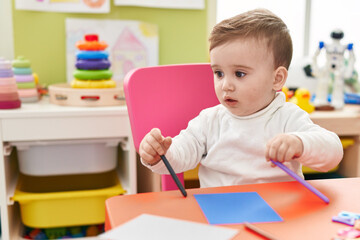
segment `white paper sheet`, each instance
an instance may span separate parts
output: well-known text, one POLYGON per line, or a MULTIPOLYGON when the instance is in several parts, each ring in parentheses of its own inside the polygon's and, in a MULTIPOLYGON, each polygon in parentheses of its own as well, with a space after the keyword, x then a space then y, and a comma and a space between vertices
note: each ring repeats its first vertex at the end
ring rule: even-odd
POLYGON ((203 0, 145 0, 114 0, 115 5, 136 6, 146 7, 161 8, 169 8, 188 9, 204 9, 205 4, 203 0))
POLYGON ((111 63, 110 69, 113 73, 112 79, 118 83, 121 84, 127 72, 135 68, 158 65, 159 46, 158 33, 158 29, 157 25, 136 21, 114 20, 79 19, 67 18, 65 23, 66 25, 66 55, 67 77, 67 82, 70 83, 73 79, 73 73, 75 69, 76 53, 78 50, 76 47, 76 42, 84 39, 85 34, 97 34, 100 41, 104 41, 109 45, 105 50, 110 54, 108 59, 111 63))
POLYGON ((110 13, 110 0, 15 0, 15 8, 18 10, 25 10, 42 11, 61 12, 84 13, 110 13))
POLYGON ((193 222, 158 216, 147 214, 143 214, 117 227, 98 236, 99 239, 116 240, 122 239, 131 240, 147 239, 166 240, 197 240, 201 239, 212 240, 226 240, 231 239, 238 233, 238 229, 233 229, 205 224, 193 222))

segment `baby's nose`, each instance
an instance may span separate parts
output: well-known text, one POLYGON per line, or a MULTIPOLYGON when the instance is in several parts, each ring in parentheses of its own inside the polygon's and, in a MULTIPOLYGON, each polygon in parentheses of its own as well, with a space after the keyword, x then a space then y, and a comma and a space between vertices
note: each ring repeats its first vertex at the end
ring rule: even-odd
POLYGON ((234 90, 234 86, 231 80, 232 79, 227 78, 226 77, 223 81, 222 89, 225 91, 230 91, 234 90))

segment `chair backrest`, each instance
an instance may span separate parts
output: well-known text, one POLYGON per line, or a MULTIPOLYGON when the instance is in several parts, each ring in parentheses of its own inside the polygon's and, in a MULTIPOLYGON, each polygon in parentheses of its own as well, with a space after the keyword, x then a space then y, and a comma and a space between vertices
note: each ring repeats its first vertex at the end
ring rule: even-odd
MULTIPOLYGON (((137 151, 138 151, 140 143, 144 136, 153 128, 159 128, 164 136, 176 136, 181 130, 186 128, 189 121, 198 115, 201 110, 219 104, 215 94, 213 83, 213 75, 210 64, 183 64, 181 65, 169 65, 139 68, 131 71, 127 74, 124 80, 124 89, 129 116, 134 144, 137 151)), ((162 175, 162 190, 172 190, 177 188, 172 179, 167 175, 162 175)), ((183 176, 179 175, 180 178, 183 182, 183 176)))

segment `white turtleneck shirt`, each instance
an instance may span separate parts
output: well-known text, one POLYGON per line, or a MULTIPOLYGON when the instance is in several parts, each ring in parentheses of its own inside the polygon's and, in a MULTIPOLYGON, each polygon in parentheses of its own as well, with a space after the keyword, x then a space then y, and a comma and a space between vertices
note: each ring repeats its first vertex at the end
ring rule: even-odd
MULTIPOLYGON (((312 169, 325 172, 337 166, 343 157, 343 149, 339 138, 336 134, 318 126, 311 121, 308 114, 293 103, 286 102, 284 94, 279 92, 271 103, 265 108, 251 115, 242 117, 234 115, 221 104, 201 111, 199 115, 190 121, 187 128, 174 137, 166 156, 175 172, 183 172, 195 168, 199 163, 199 179, 201 187, 209 187, 270 182, 289 181, 294 180, 278 167, 272 167, 270 162, 265 160, 265 151, 267 141, 279 134, 286 133, 298 136, 303 142, 303 154, 298 158, 284 164, 297 174, 303 178, 302 165, 308 166, 312 169)), ((161 160, 160 162, 152 166, 144 164, 154 172, 161 174, 170 174, 161 160)))

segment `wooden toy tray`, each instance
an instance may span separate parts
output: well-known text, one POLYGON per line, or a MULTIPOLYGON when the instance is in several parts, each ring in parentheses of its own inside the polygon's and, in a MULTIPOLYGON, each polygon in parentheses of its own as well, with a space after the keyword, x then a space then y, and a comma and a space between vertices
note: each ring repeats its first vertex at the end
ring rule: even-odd
POLYGON ((125 105, 125 99, 122 87, 112 88, 91 89, 83 88, 73 88, 68 84, 54 84, 49 86, 49 90, 50 102, 54 104, 66 106, 84 106, 88 107, 105 106, 112 106, 125 105))

